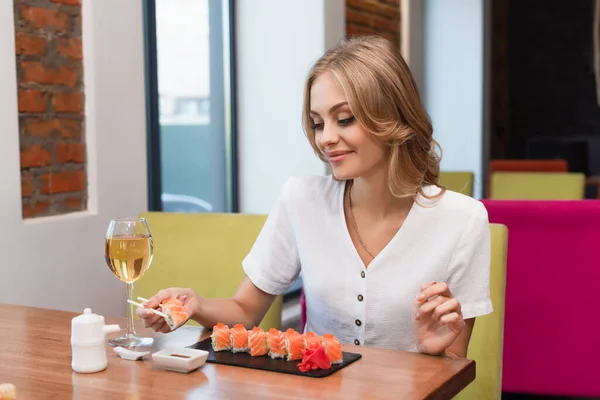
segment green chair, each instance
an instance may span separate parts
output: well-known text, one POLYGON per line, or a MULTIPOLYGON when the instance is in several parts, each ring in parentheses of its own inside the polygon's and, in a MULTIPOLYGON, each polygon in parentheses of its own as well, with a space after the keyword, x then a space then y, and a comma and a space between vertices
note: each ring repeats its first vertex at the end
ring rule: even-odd
MULTIPOLYGON (((154 253, 152 264, 145 274, 134 286, 135 296, 149 297, 155 294, 161 289, 169 287, 190 287, 204 297, 215 298, 227 298, 234 294, 245 275, 241 263, 252 247, 266 219, 264 215, 206 213, 175 213, 149 212, 139 215, 147 220, 153 237, 154 253)), ((278 295, 259 326, 263 329, 281 328, 282 296, 278 295)), ((198 325, 191 320, 188 324, 198 325)))
POLYGON ((464 172, 458 171, 455 172, 445 171, 440 172, 439 183, 447 189, 453 191, 461 193, 473 197, 474 173, 465 171, 464 172))
POLYGON ((507 200, 579 200, 584 199, 586 178, 583 173, 545 172, 494 172, 491 178, 491 188, 490 199, 507 200))
POLYGON ((502 366, 505 300, 506 267, 508 231, 506 225, 496 224, 490 224, 491 240, 490 294, 494 309, 492 313, 476 318, 468 349, 467 358, 476 361, 476 379, 454 398, 461 400, 500 400, 502 385, 502 366))

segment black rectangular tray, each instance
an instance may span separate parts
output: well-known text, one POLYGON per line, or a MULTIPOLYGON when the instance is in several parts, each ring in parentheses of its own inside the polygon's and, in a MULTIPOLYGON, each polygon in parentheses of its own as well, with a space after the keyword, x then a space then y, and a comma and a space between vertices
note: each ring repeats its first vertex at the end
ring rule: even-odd
POLYGON ((211 343, 211 337, 187 347, 210 352, 207 361, 207 362, 219 364, 249 368, 275 372, 318 378, 326 377, 334 373, 360 359, 362 355, 357 353, 343 352, 343 362, 338 364, 332 364, 330 369, 322 370, 322 369, 303 372, 298 369, 298 365, 302 360, 288 361, 285 359, 272 359, 267 356, 252 356, 247 353, 234 353, 230 351, 224 351, 214 352, 211 343))

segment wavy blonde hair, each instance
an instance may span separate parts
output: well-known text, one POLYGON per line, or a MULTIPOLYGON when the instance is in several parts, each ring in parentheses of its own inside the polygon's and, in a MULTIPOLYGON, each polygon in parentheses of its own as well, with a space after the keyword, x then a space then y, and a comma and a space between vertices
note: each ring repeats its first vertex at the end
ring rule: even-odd
POLYGON ((346 96, 351 112, 366 131, 384 141, 389 149, 389 187, 392 194, 398 198, 415 197, 419 194, 429 199, 441 197, 444 193, 445 189, 434 196, 429 196, 423 192, 423 185, 439 185, 441 149, 438 143, 433 138, 433 131, 430 119, 421 101, 415 81, 398 48, 390 41, 378 36, 356 36, 344 40, 336 47, 326 52, 312 67, 307 78, 304 89, 303 122, 304 130, 317 156, 326 163, 327 159, 316 144, 315 133, 310 115, 310 93, 312 85, 319 76, 326 72, 330 72, 340 85, 346 96), (440 151, 440 156, 436 152, 436 146, 440 151))

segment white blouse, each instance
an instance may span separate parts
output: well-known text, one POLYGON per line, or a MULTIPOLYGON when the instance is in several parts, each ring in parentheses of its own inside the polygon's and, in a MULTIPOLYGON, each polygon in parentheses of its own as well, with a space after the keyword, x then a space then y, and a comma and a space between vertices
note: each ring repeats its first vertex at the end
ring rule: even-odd
MULTIPOLYGON (((286 183, 253 247, 243 262, 243 267, 250 280, 260 289, 271 294, 282 294, 292 285, 301 272, 307 307, 307 323, 305 330, 319 334, 332 333, 343 343, 353 343, 368 346, 413 351, 417 351, 414 323, 414 304, 421 285, 433 281, 447 283, 452 293, 460 302, 465 320, 493 312, 489 292, 490 260, 490 236, 487 212, 481 202, 456 192, 447 191, 440 200, 429 200, 422 196, 418 197, 400 229, 387 245, 366 268, 352 242, 344 216, 343 206, 345 182, 335 180, 330 176, 292 177, 286 183)), ((439 193, 439 187, 430 186, 423 188, 428 195, 439 193)))

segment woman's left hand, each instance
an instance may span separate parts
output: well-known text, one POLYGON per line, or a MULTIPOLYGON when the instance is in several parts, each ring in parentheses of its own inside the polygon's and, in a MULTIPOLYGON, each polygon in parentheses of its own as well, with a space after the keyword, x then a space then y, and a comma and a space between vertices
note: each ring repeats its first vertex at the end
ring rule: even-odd
POLYGON ((423 353, 434 355, 444 354, 445 350, 453 343, 463 330, 465 326, 465 322, 462 315, 460 303, 453 296, 446 283, 437 283, 433 282, 422 286, 419 294, 416 299, 415 308, 415 315, 417 331, 417 340, 418 350, 423 353))

